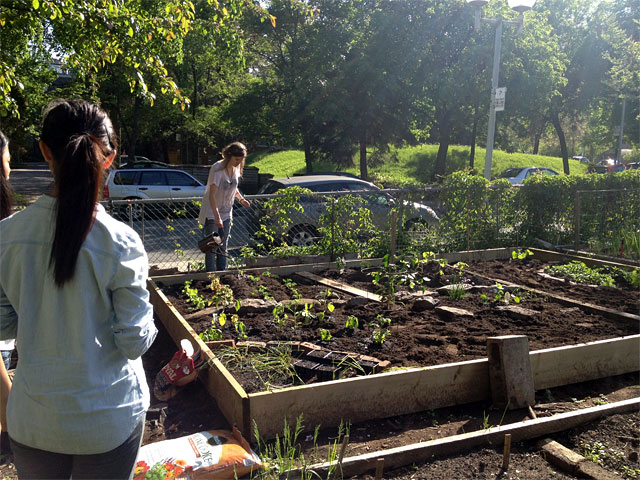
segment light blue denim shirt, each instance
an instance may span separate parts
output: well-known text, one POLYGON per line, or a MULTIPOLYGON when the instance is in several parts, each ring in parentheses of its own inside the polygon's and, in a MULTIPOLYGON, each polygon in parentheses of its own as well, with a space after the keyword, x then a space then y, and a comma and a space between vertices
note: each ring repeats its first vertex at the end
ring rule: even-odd
POLYGON ((112 218, 98 204, 96 218, 80 250, 73 278, 61 288, 56 287, 49 262, 55 224, 56 199, 43 195, 34 204, 0 222, 0 339, 16 338, 19 360, 7 409, 9 434, 15 441, 31 447, 64 454, 91 454, 107 452, 123 443, 144 416, 150 399, 141 357, 151 345, 157 333, 146 287, 148 260, 139 236, 128 226, 112 218))

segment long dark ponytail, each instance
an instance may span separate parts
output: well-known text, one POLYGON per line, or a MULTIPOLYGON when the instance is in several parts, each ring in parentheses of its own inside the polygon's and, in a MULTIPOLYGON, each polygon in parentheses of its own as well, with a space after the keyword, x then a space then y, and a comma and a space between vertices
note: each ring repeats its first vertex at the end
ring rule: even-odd
MULTIPOLYGON (((13 203, 13 195, 11 187, 7 179, 8 173, 4 171, 4 163, 0 162, 0 184, 0 220, 10 215, 13 203)), ((9 143, 7 137, 0 130, 0 160, 9 143)))
POLYGON ((55 230, 50 259, 56 284, 60 287, 73 277, 80 249, 92 225, 101 184, 104 160, 116 149, 113 128, 108 116, 101 108, 83 100, 56 100, 47 107, 42 129, 41 140, 51 150, 57 197, 55 230))

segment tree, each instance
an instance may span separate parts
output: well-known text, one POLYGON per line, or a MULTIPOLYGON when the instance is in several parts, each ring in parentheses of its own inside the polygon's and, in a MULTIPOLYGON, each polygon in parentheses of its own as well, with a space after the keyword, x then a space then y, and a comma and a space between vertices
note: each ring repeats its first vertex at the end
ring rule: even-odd
MULTIPOLYGON (((141 0, 70 0, 63 2, 52 0, 32 0, 26 1, 0 0, 0 39, 2 46, 0 53, 0 89, 3 99, 0 105, 2 115, 20 115, 16 97, 25 87, 24 73, 20 68, 21 63, 35 60, 34 51, 44 51, 70 68, 79 79, 95 86, 96 74, 108 64, 118 64, 131 90, 153 104, 158 91, 173 96, 175 103, 188 104, 188 100, 182 93, 166 67, 167 60, 172 57, 181 62, 184 38, 193 27, 195 7, 192 1, 170 0, 147 1, 141 0), (153 91, 148 87, 152 82, 154 86, 153 91)), ((231 13, 238 11, 240 5, 262 12, 261 8, 249 0, 207 0, 213 11, 212 15, 217 25, 224 25, 231 13)))

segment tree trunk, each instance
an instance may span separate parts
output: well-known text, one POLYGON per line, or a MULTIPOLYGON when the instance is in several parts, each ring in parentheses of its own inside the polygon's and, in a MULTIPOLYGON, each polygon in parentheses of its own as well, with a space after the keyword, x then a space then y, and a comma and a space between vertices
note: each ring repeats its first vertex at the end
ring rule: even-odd
POLYGON ((192 117, 195 119, 198 106, 198 75, 195 63, 192 67, 193 89, 191 105, 192 117))
POLYGON ((306 173, 311 174, 309 173, 313 173, 312 158, 310 141, 308 139, 306 135, 304 135, 303 138, 304 149, 306 169, 306 173))
POLYGON ((140 96, 136 96, 135 98, 132 117, 130 134, 129 138, 128 147, 128 153, 129 157, 132 161, 135 160, 136 151, 138 135, 139 131, 139 123, 140 113, 142 102, 140 96))
POLYGON ((450 126, 448 121, 449 117, 448 111, 438 115, 438 111, 436 111, 436 116, 438 124, 439 134, 439 147, 437 155, 435 168, 430 181, 441 181, 445 174, 447 153, 450 142, 450 126))
POLYGON ((551 112, 551 121, 557 133, 560 144, 563 161, 563 165, 564 173, 568 175, 570 172, 569 170, 568 153, 565 136, 560 122, 559 116, 557 112, 551 112))
POLYGON ((445 174, 446 160, 448 148, 450 141, 448 134, 446 137, 441 137, 438 151, 437 156, 435 169, 430 180, 440 182, 445 174))
POLYGON ((359 141, 360 145, 360 175, 363 180, 368 180, 367 152, 366 150, 367 144, 366 127, 362 126, 360 132, 360 137, 359 141))

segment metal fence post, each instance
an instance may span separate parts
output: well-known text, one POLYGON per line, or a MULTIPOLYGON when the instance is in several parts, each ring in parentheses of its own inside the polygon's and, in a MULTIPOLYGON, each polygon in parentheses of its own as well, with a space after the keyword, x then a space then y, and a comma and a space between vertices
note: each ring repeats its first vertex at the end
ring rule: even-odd
POLYGON ((334 261, 335 259, 335 202, 335 196, 331 196, 331 233, 330 252, 331 260, 334 261))
POLYGON ((392 226, 390 242, 390 263, 394 263, 394 257, 396 249, 397 227, 397 212, 394 208, 391 213, 391 220, 392 226))
POLYGON ((580 244, 580 233, 581 225, 580 227, 581 215, 581 192, 577 190, 576 195, 574 209, 574 218, 575 250, 578 252, 580 244))

